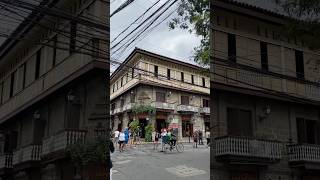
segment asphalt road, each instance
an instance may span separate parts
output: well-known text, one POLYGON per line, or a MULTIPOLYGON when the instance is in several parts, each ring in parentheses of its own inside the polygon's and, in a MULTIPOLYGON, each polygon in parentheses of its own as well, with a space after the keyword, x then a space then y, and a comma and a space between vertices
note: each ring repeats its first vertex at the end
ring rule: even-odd
POLYGON ((151 146, 146 146, 139 148, 129 150, 125 152, 120 153, 117 151, 112 154, 112 158, 114 166, 112 180, 182 180, 208 180, 210 176, 209 166, 210 162, 210 152, 208 147, 203 146, 197 149, 193 148, 190 144, 186 145, 184 153, 172 152, 165 154, 156 150, 153 150, 151 146))

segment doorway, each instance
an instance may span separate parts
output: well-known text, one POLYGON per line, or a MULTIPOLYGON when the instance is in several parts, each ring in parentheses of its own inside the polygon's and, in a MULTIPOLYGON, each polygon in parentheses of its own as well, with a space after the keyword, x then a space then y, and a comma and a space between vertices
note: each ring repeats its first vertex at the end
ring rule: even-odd
POLYGON ((193 125, 190 121, 190 120, 188 121, 182 121, 182 136, 185 137, 190 137, 188 136, 192 137, 193 133, 193 125))
POLYGON ((168 127, 167 126, 167 122, 166 124, 165 119, 156 119, 156 131, 160 133, 161 133, 161 129, 168 127))
POLYGON ((140 131, 141 135, 141 138, 145 138, 145 127, 146 127, 148 123, 146 119, 139 119, 139 125, 141 129, 141 133, 140 131))

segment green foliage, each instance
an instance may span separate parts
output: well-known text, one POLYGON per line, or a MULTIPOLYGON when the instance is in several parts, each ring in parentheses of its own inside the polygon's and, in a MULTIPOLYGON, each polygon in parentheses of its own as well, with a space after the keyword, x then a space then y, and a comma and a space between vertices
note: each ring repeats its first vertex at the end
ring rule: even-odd
POLYGON ((134 119, 129 125, 130 130, 131 128, 132 133, 136 135, 138 133, 139 127, 139 121, 136 119, 134 119))
POLYGON ((210 21, 209 0, 181 0, 177 10, 178 16, 172 19, 169 23, 169 28, 172 29, 178 28, 187 30, 191 33, 194 33, 202 38, 200 46, 194 48, 194 53, 193 57, 194 61, 203 66, 209 66, 209 49, 210 51, 209 43, 210 21))
POLYGON ((287 32, 286 36, 290 37, 290 38, 299 40, 304 42, 309 48, 314 49, 320 49, 320 42, 317 37, 320 37, 320 20, 319 16, 320 14, 320 0, 274 0, 280 7, 283 12, 289 17, 293 17, 288 23, 285 28, 287 32))
POLYGON ((143 104, 135 106, 134 106, 132 110, 134 114, 144 113, 148 113, 151 114, 155 113, 155 111, 156 109, 152 106, 149 104, 143 104))
POLYGON ((154 129, 154 126, 152 124, 148 124, 145 128, 145 141, 147 142, 151 142, 152 140, 152 133, 154 129))
POLYGON ((67 155, 69 156, 72 162, 79 166, 84 166, 88 164, 89 163, 105 163, 108 159, 108 155, 109 147, 108 140, 104 137, 98 137, 93 140, 94 141, 84 143, 82 142, 78 142, 75 144, 69 146, 66 150, 67 155))

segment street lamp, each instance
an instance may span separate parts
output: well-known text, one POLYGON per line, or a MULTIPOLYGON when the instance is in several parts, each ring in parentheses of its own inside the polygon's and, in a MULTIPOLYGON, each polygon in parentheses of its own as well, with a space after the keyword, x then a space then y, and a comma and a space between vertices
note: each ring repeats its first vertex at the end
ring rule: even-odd
POLYGON ((259 116, 260 121, 264 120, 265 119, 270 115, 271 111, 270 106, 266 105, 262 110, 263 114, 259 116))

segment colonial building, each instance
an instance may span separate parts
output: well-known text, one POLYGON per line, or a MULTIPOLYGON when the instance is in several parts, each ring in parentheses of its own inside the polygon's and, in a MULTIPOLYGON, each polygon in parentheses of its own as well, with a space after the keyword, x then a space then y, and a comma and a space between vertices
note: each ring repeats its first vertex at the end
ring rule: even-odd
POLYGON ((211 57, 211 107, 212 111, 211 116, 211 133, 213 141, 211 152, 211 179, 218 180, 299 180, 307 180, 320 179, 320 111, 319 107, 320 101, 320 53, 310 50, 301 39, 287 36, 285 26, 290 18, 259 6, 259 1, 251 1, 247 3, 242 3, 238 1, 217 0, 212 2, 211 57))
POLYGON ((160 132, 161 128, 167 128, 169 127, 178 128, 179 137, 187 137, 192 134, 195 129, 200 130, 204 130, 209 127, 209 116, 210 112, 209 105, 209 78, 205 70, 197 66, 149 52, 141 49, 136 48, 128 57, 120 67, 112 74, 110 82, 111 104, 111 125, 113 130, 128 127, 129 123, 136 117, 139 121, 142 128, 142 136, 144 136, 144 127, 148 124, 152 124, 156 130, 160 132), (154 108, 156 112, 152 114, 143 112, 135 113, 134 108, 140 106, 149 106, 154 108))
POLYGON ((5 179, 51 180, 62 179, 72 179, 75 174, 74 166, 69 159, 65 159, 65 148, 79 140, 84 141, 95 134, 96 130, 106 126, 108 102, 107 80, 105 75, 109 70, 108 53, 97 52, 98 49, 108 50, 109 38, 109 5, 108 1, 84 0, 46 0, 42 1, 26 1, 20 2, 10 1, 1 1, 8 4, 1 10, 1 21, 13 23, 8 28, 13 30, 8 38, 0 38, 0 127, 1 131, 0 144, 0 178, 5 179), (22 22, 14 24, 13 18, 19 18, 22 22), (20 13, 21 17, 16 15, 20 13))

